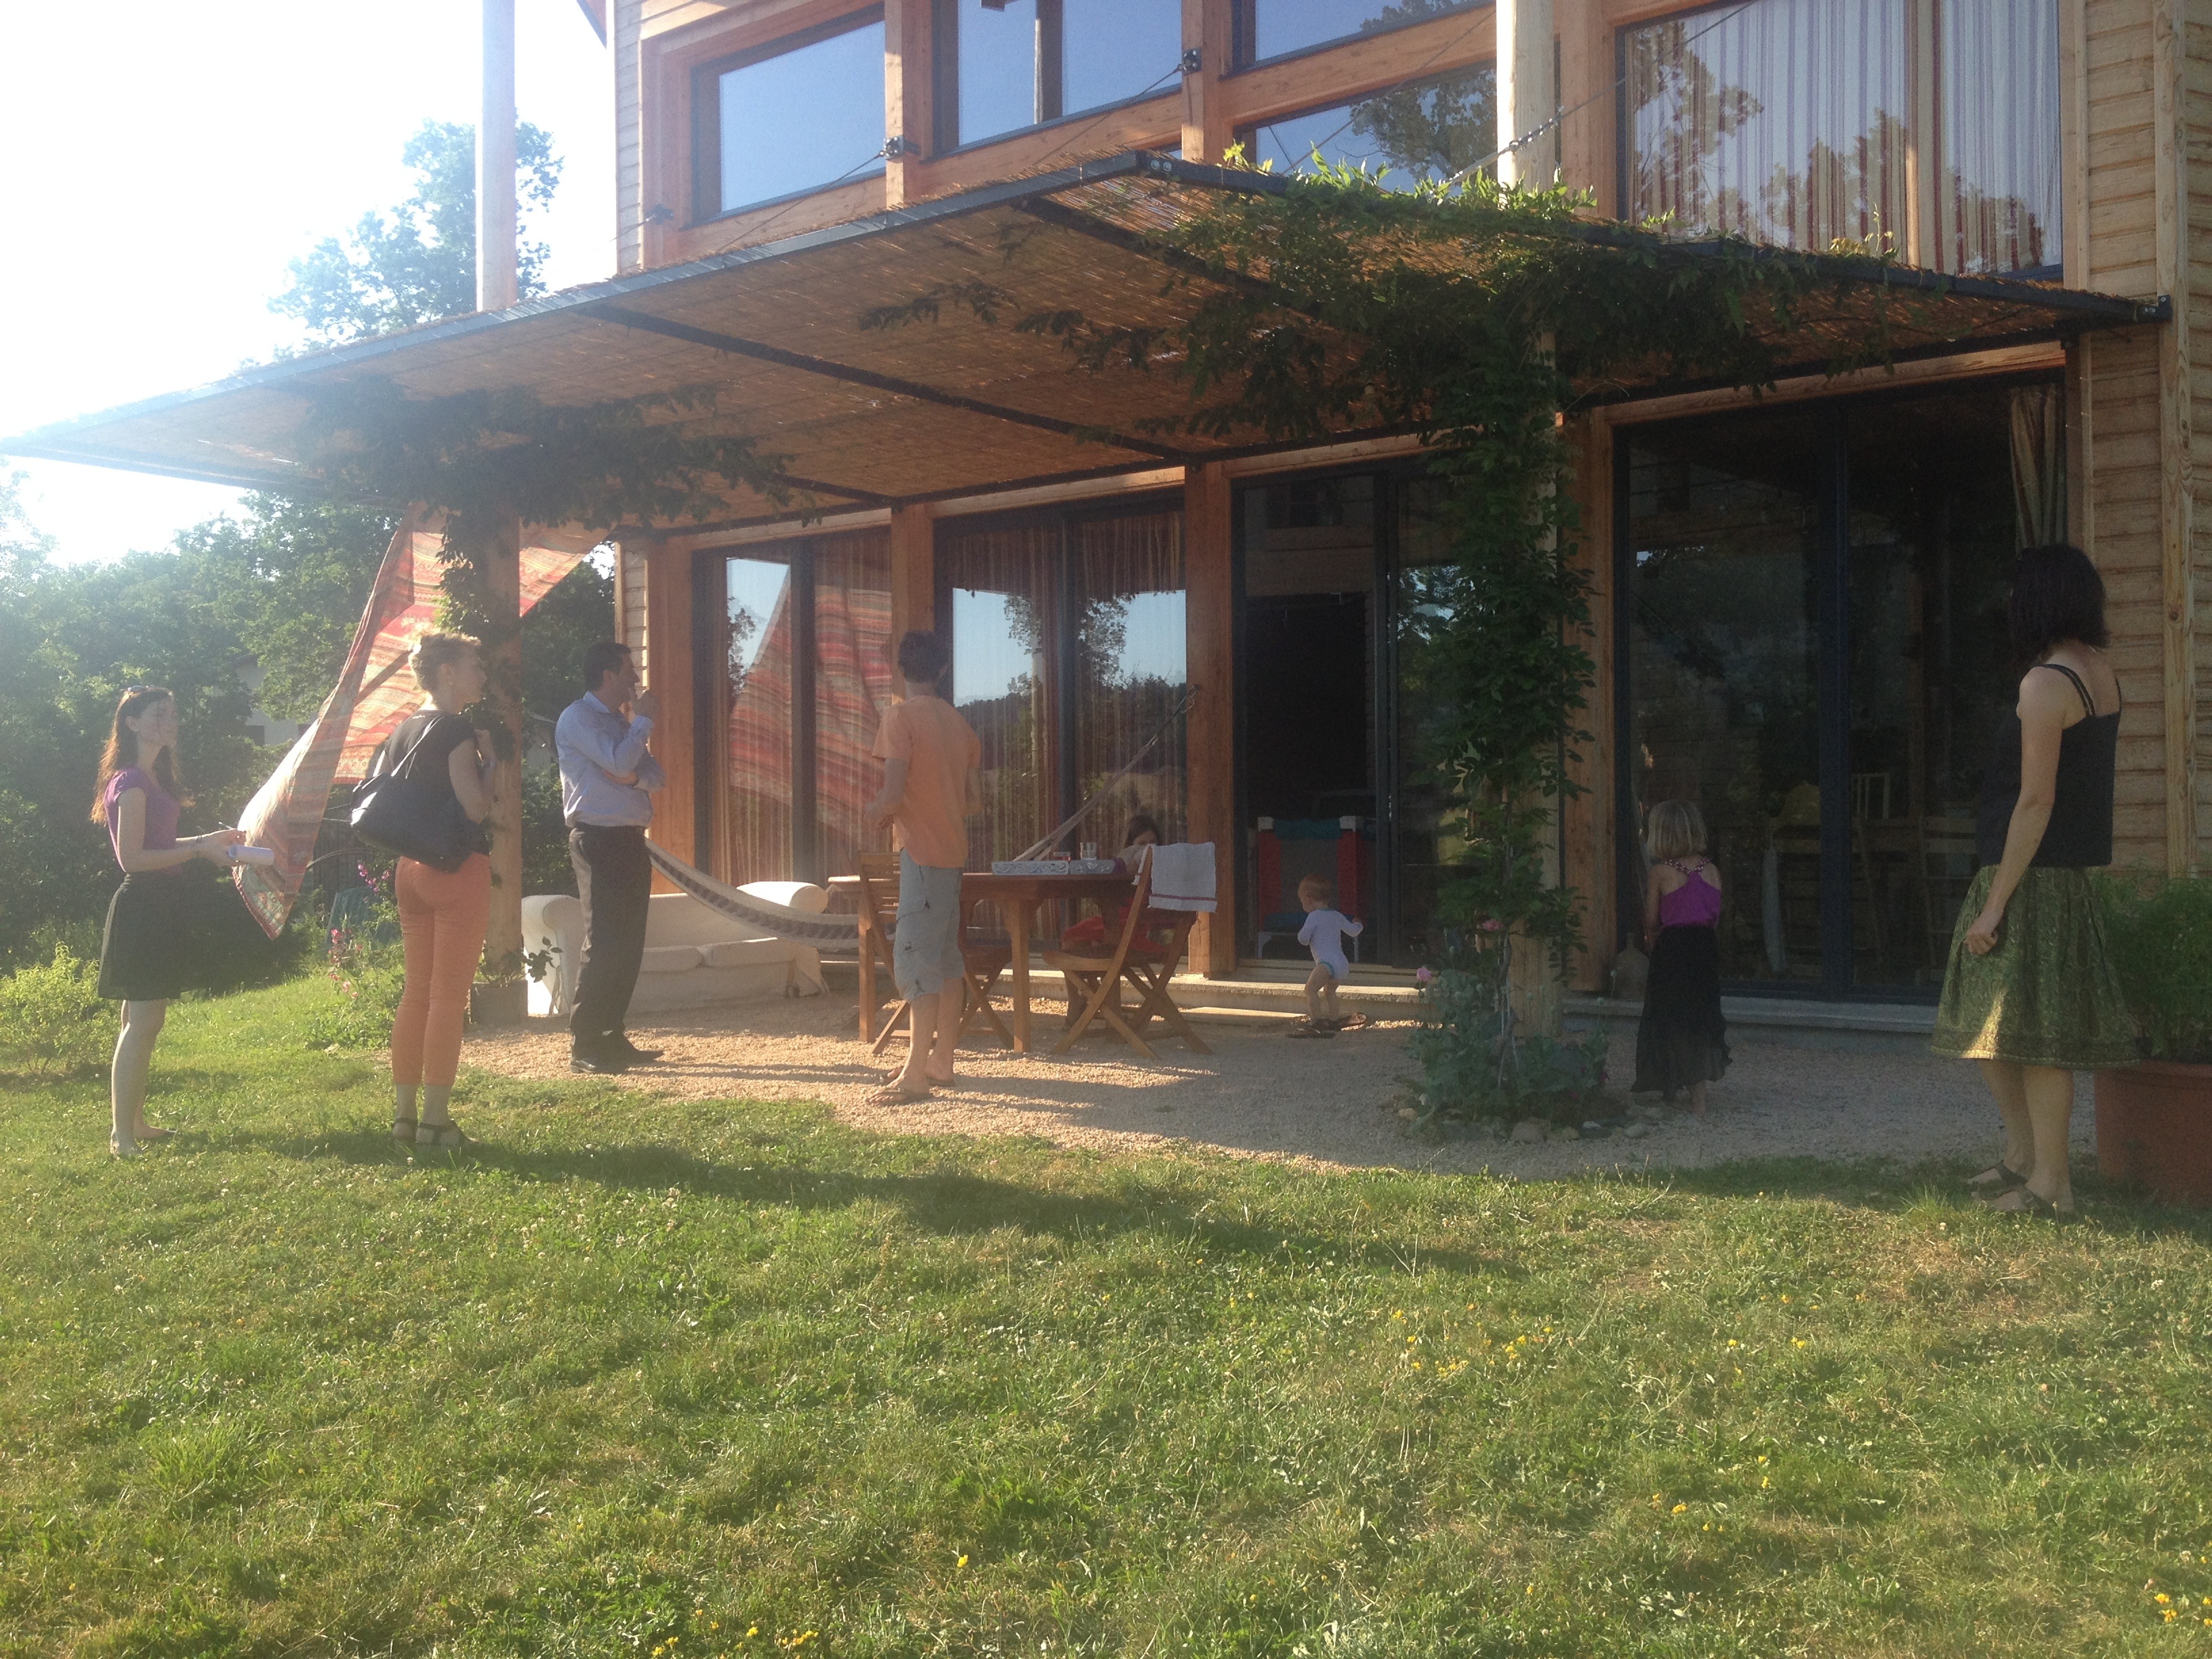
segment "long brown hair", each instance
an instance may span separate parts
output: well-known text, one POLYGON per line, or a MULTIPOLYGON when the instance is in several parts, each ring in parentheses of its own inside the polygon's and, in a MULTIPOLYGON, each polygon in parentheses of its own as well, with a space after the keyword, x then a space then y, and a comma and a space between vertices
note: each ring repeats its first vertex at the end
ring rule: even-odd
MULTIPOLYGON (((164 687, 134 685, 126 687, 116 707, 111 734, 102 755, 96 787, 88 817, 94 823, 106 823, 106 795, 109 782, 117 774, 137 764, 137 736, 125 722, 143 714, 162 700, 174 701, 173 692, 164 687)), ((149 772, 159 787, 185 806, 191 804, 178 778, 172 746, 165 746, 156 756, 149 772)))

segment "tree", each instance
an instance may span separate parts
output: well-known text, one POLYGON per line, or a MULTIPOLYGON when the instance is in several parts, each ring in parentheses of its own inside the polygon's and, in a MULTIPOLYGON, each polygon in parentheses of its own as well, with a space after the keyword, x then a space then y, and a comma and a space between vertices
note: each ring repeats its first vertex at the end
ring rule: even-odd
MULTIPOLYGON (((318 346, 362 339, 477 309, 475 136, 471 125, 426 121, 405 145, 402 160, 418 177, 414 194, 389 214, 366 212, 345 240, 327 237, 307 255, 291 263, 292 287, 270 302, 273 311, 298 319, 318 346)), ((562 167, 545 131, 524 122, 517 126, 518 204, 526 211, 550 204, 562 167)), ((524 240, 517 244, 518 294, 524 299, 543 291, 542 270, 549 252, 544 243, 524 240)))

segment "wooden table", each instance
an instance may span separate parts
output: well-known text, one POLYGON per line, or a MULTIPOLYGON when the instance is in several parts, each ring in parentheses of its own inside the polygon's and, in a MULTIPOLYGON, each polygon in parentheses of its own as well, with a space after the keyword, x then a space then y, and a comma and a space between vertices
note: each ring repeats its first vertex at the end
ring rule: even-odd
MULTIPOLYGON (((975 904, 986 902, 999 905, 1006 923, 1012 950, 1014 1051, 1030 1053, 1030 939, 1035 912, 1041 904, 1050 899, 1094 902, 1110 915, 1110 903, 1130 895, 1135 884, 1133 876, 1002 876, 987 872, 964 872, 960 892, 963 931, 967 915, 975 904)), ((832 891, 859 898, 860 879, 857 876, 834 877, 827 884, 832 891)))

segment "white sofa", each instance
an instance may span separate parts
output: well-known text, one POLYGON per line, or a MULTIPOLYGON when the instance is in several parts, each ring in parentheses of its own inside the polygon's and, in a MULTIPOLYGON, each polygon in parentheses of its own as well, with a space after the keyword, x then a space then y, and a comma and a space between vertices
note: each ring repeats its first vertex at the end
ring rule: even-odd
MULTIPOLYGON (((684 1009, 782 995, 809 996, 824 990, 818 951, 811 946, 775 938, 745 938, 740 926, 685 894, 657 894, 650 898, 644 953, 631 1012, 684 1009)), ((533 1016, 566 1016, 572 1008, 586 937, 582 906, 574 896, 553 895, 526 897, 522 915, 525 954, 551 953, 544 979, 530 978, 527 1011, 533 1016)), ((829 894, 819 885, 795 881, 748 884, 739 890, 763 901, 811 913, 826 910, 829 894)))

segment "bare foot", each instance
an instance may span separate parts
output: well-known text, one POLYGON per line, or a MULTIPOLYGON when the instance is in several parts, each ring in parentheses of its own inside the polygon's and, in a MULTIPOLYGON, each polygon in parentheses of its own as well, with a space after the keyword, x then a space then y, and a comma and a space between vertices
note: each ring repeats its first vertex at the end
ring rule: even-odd
POLYGON ((143 1121, 136 1127, 134 1139, 140 1143, 156 1142, 170 1139, 173 1132, 167 1127, 152 1125, 143 1121))

